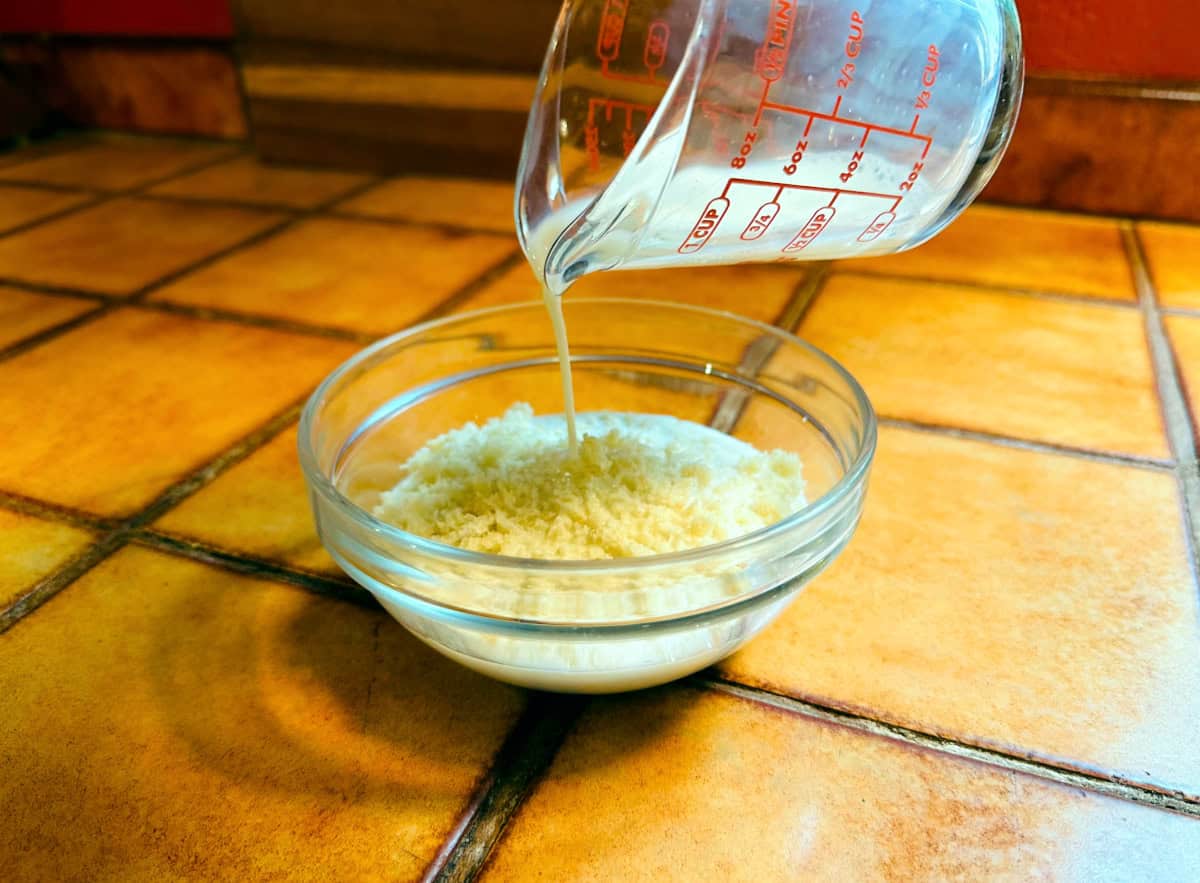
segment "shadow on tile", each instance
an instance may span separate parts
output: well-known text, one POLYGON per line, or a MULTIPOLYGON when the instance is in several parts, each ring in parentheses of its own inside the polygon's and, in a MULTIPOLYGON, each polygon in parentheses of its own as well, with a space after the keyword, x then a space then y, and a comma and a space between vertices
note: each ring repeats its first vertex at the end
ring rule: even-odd
MULTIPOLYGON (((197 585, 160 614, 167 623, 184 623, 195 616, 195 596, 204 593, 211 608, 238 607, 240 622, 220 637, 181 648, 168 629, 161 630, 143 669, 153 677, 155 712, 206 773, 218 775, 240 789, 307 796, 323 793, 392 814, 446 804, 460 805, 484 775, 504 735, 531 694, 479 675, 436 653, 384 614, 314 597, 291 603, 282 618, 273 592, 263 593, 259 603, 247 601, 247 588, 197 573, 197 585), (235 666, 239 682, 257 685, 253 693, 231 703, 225 687, 235 666)), ((635 734, 589 753, 583 766, 597 772, 670 737, 701 694, 668 686, 630 694, 596 697, 594 712, 616 712, 660 701, 668 712, 651 716, 635 734)), ((570 715, 587 697, 541 694, 544 712, 570 715)), ((416 849, 423 860, 433 855, 416 849)))
POLYGON ((524 695, 439 659, 380 613, 134 547, 114 555, 0 639, 0 754, 6 761, 0 784, 0 854, 14 858, 5 868, 5 880, 170 878, 241 879, 295 879, 299 869, 326 868, 329 879, 419 879, 456 823, 526 701, 524 695))
MULTIPOLYGON (((308 794, 314 790, 347 788, 357 801, 387 805, 463 794, 464 752, 485 731, 493 738, 503 735, 511 711, 523 701, 516 690, 465 670, 421 643, 383 613, 348 607, 331 611, 329 601, 316 598, 297 604, 267 630, 256 627, 272 605, 270 598, 247 607, 244 588, 205 579, 206 606, 223 607, 237 595, 243 623, 224 638, 184 653, 166 631, 145 668, 153 673, 157 712, 200 764, 243 787, 308 794), (234 728, 214 727, 214 711, 227 706, 222 674, 232 662, 244 668, 241 677, 260 687, 250 701, 238 703, 234 728), (393 766, 371 762, 401 756, 406 762, 393 766)), ((175 610, 163 613, 167 621, 187 622, 195 600, 181 597, 175 610)), ((470 778, 480 775, 491 756, 480 753, 473 762, 470 778)))

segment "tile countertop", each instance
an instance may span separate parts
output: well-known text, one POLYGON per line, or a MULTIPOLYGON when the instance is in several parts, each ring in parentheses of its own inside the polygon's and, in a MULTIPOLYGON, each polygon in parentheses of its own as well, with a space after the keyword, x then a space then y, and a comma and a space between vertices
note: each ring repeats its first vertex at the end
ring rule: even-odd
POLYGON ((850 550, 761 637, 717 669, 661 690, 589 701, 527 693, 470 674, 417 643, 340 575, 316 542, 293 450, 299 404, 324 374, 370 339, 431 315, 535 296, 511 231, 509 186, 263 168, 234 146, 99 136, 0 158, 0 734, 0 847, 5 879, 383 879, 588 880, 941 879, 1200 880, 1200 632, 1185 499, 1200 505, 1193 427, 1200 391, 1200 228, 978 207, 917 252, 863 262, 604 275, 583 283, 591 291, 671 296, 773 320, 800 316, 798 333, 834 355, 865 383, 883 422, 865 520, 850 550))

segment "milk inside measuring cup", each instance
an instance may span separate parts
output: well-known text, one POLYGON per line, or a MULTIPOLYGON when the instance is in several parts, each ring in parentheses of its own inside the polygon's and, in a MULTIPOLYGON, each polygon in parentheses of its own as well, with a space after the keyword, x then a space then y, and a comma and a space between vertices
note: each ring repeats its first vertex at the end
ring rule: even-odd
POLYGON ((1019 30, 1013 0, 574 0, 563 6, 530 117, 518 180, 518 231, 529 260, 557 295, 584 273, 617 268, 817 259, 888 253, 915 246, 936 233, 968 204, 988 180, 1008 141, 1019 103, 1022 73, 1019 30))

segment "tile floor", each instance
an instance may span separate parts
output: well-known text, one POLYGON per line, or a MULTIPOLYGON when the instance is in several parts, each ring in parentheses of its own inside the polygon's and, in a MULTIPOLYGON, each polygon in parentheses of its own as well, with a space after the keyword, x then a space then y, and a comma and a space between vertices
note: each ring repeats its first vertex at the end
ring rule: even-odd
POLYGON ((353 589, 318 545, 293 450, 299 402, 329 370, 370 339, 431 315, 536 297, 511 230, 509 187, 492 182, 370 176, 261 166, 236 145, 90 135, 0 161, 0 708, 0 847, 7 879, 533 879, 1200 879, 1200 626, 1185 497, 1200 500, 1190 416, 1160 406, 1160 393, 1185 398, 1200 412, 1200 229, 979 206, 918 252, 870 261, 598 276, 583 283, 593 295, 661 296, 790 323, 862 379, 884 423, 864 522, 849 551, 761 637, 713 671, 649 693, 586 702, 528 694, 467 673, 423 647, 353 589))

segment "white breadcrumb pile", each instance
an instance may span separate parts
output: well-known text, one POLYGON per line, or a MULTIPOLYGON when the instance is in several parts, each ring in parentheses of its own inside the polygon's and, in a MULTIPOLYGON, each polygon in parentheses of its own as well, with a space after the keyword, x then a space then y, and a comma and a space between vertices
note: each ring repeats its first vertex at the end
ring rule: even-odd
POLYGON ((382 520, 423 537, 472 551, 541 559, 605 559, 650 555, 696 548, 739 536, 780 520, 806 505, 800 458, 785 451, 764 452, 713 429, 665 415, 595 412, 579 414, 580 441, 577 456, 569 454, 562 416, 535 417, 529 404, 520 403, 481 426, 471 423, 431 440, 400 467, 400 481, 384 495, 373 513, 382 520))

